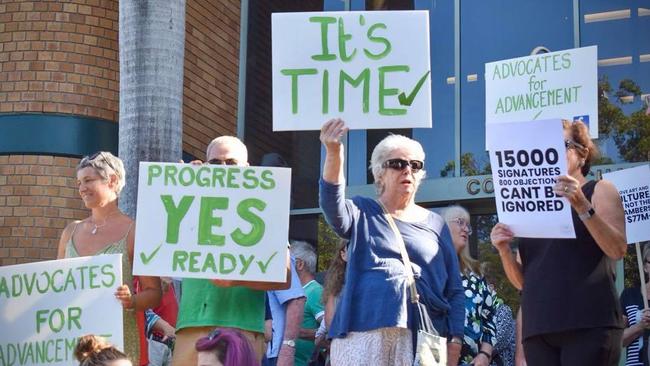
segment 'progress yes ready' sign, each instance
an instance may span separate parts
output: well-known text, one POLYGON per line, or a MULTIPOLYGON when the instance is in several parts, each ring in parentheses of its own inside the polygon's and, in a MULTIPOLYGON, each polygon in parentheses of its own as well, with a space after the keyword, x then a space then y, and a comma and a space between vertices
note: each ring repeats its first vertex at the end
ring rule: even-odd
POLYGON ((290 168, 251 167, 219 165, 201 165, 142 162, 139 169, 138 204, 134 259, 134 274, 144 275, 277 282, 284 282, 286 278, 286 269, 290 197, 290 168))
POLYGON ((326 120, 335 117, 342 117, 351 129, 431 127, 431 90, 428 11, 372 11, 368 12, 335 12, 273 13, 272 18, 272 71, 273 93, 273 131, 296 130, 318 130, 326 120))

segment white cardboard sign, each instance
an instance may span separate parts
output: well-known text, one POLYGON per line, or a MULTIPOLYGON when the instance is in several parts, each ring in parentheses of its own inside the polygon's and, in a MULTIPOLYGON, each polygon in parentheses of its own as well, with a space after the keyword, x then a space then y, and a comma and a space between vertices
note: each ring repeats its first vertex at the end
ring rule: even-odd
POLYGON ((115 289, 122 284, 122 267, 121 254, 111 254, 41 262, 0 267, 0 340, 0 365, 68 365, 77 364, 73 352, 79 337, 88 334, 102 335, 119 349, 123 350, 123 312, 121 303, 114 296, 115 289))
POLYGON ((273 93, 273 131, 302 130, 318 130, 326 120, 335 117, 343 118, 351 129, 431 127, 431 84, 429 26, 429 16, 427 11, 354 11, 340 12, 272 13, 272 71, 273 93))
POLYGON ((558 118, 572 120, 581 120, 587 124, 592 138, 598 138, 597 49, 597 45, 493 62, 485 64, 486 96, 486 121, 488 125, 494 123, 558 118))
POLYGON ((650 240, 650 166, 646 164, 631 168, 603 174, 604 178, 612 182, 616 187, 620 193, 625 212, 626 231, 627 243, 632 244, 644 241, 650 240))
POLYGON ((134 274, 143 275, 273 282, 284 282, 286 278, 286 267, 289 220, 291 170, 287 168, 249 167, 218 165, 201 165, 140 162, 134 264, 134 274))
POLYGON ((490 154, 495 197, 499 222, 507 224, 517 237, 540 238, 575 238, 570 204, 565 198, 556 196, 552 189, 558 176, 567 174, 566 154, 563 137, 562 120, 551 120, 491 124, 487 126, 486 134, 491 147, 490 154))

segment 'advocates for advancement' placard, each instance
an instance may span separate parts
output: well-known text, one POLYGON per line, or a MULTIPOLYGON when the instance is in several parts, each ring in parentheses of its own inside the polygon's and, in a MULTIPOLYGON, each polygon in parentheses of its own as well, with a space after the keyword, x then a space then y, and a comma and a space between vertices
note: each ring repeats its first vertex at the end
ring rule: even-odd
POLYGON ((597 46, 586 47, 492 62, 485 64, 486 96, 486 123, 526 121, 558 118, 572 120, 581 120, 587 124, 592 138, 598 138, 597 46))
POLYGON ((429 14, 425 11, 372 11, 368 12, 334 12, 272 13, 272 71, 273 93, 273 130, 318 130, 327 119, 340 116, 351 129, 431 127, 431 79, 429 43, 429 14))
POLYGON ((114 296, 115 289, 122 284, 122 254, 112 254, 32 263, 0 267, 0 365, 68 365, 78 364, 74 357, 73 352, 79 337, 88 334, 102 335, 119 349, 124 349, 123 338, 123 311, 121 303, 114 296))
POLYGON ((541 238, 576 238, 571 213, 571 207, 567 199, 555 195, 553 188, 558 177, 567 174, 566 153, 563 138, 562 121, 553 120, 489 124, 486 133, 491 149, 489 150, 497 210, 499 222, 508 225, 516 237, 541 238))
POLYGON ((201 165, 140 162, 134 265, 134 274, 145 275, 273 282, 284 282, 286 278, 288 232, 289 222, 291 170, 287 168, 254 167, 219 165, 201 165))

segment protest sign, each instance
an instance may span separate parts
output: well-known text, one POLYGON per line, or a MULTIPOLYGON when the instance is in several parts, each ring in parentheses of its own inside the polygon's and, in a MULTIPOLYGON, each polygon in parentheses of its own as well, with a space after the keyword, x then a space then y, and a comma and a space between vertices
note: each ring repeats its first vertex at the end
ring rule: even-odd
POLYGON ((537 121, 488 124, 486 133, 491 148, 489 152, 492 172, 495 197, 499 222, 507 224, 517 237, 542 238, 575 238, 570 204, 565 198, 557 196, 553 190, 557 177, 567 173, 566 153, 563 138, 562 123, 560 119, 537 121))
POLYGON ((273 94, 273 131, 298 130, 318 130, 326 120, 335 117, 343 118, 351 129, 431 127, 431 95, 428 11, 371 11, 367 12, 332 12, 272 13, 272 72, 273 94))
POLYGON ((0 267, 0 342, 0 365, 66 365, 76 364, 73 352, 79 337, 88 334, 102 335, 119 349, 123 349, 123 312, 121 303, 114 296, 115 289, 122 284, 122 254, 112 254, 24 264, 0 267))
POLYGON ((250 167, 222 165, 199 165, 144 162, 140 164, 134 263, 134 274, 143 275, 279 282, 286 281, 286 267, 288 238, 291 170, 287 168, 250 167))
POLYGON ((646 164, 631 168, 603 174, 604 178, 612 182, 618 190, 621 196, 625 212, 626 234, 628 244, 638 243, 643 241, 650 240, 650 166, 646 164))
POLYGON ((508 122, 558 118, 572 120, 581 120, 587 124, 592 138, 598 138, 597 46, 586 47, 486 63, 485 68, 486 92, 486 124, 508 122))

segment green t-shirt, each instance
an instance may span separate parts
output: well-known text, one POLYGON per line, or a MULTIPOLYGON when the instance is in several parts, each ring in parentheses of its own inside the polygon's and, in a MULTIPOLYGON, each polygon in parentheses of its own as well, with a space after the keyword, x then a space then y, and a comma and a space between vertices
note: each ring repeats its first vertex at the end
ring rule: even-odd
POLYGON ((254 290, 244 287, 238 287, 224 288, 215 286, 211 281, 203 279, 193 279, 185 278, 182 282, 182 292, 177 323, 177 329, 208 326, 221 327, 229 327, 261 333, 264 333, 265 299, 264 291, 254 290))
MULTIPOLYGON (((302 324, 302 328, 307 329, 317 329, 320 324, 318 320, 324 315, 324 308, 321 302, 323 288, 317 281, 312 280, 303 287, 306 297, 306 301, 304 311, 304 316, 302 324)), ((295 362, 295 366, 306 366, 312 355, 315 347, 314 340, 297 339, 296 343, 295 362)))

